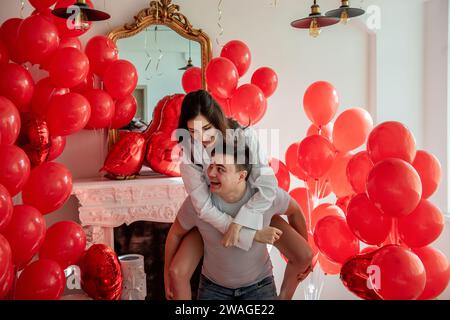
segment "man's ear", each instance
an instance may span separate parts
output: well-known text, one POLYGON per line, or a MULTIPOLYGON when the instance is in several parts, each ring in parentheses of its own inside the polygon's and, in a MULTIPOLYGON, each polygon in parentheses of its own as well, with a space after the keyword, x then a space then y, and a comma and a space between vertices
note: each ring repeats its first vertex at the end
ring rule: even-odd
POLYGON ((239 177, 239 181, 246 181, 247 175, 248 177, 248 172, 246 170, 242 170, 241 172, 240 170, 239 177))

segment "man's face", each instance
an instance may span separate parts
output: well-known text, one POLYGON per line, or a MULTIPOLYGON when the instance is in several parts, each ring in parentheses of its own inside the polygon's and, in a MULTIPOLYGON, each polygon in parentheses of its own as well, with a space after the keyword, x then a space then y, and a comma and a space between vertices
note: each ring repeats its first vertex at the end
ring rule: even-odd
POLYGON ((245 179, 246 175, 246 171, 238 171, 236 166, 234 163, 234 157, 231 155, 217 154, 212 157, 211 165, 210 163, 207 171, 208 177, 210 181, 210 191, 219 195, 228 193, 234 189, 238 183, 242 183, 245 179))

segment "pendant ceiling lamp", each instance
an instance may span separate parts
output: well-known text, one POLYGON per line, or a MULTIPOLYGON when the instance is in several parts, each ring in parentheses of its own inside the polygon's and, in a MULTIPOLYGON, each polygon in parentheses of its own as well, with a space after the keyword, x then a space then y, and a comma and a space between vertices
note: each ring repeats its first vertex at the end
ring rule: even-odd
POLYGON ((194 67, 194 66, 192 62, 191 53, 191 40, 189 40, 189 58, 186 66, 180 68, 177 70, 186 70, 190 68, 194 67))
POLYGON ((52 14, 56 16, 65 19, 75 18, 75 25, 77 29, 88 29, 89 26, 88 22, 93 21, 100 21, 109 19, 111 17, 108 13, 98 10, 90 8, 86 3, 86 0, 78 0, 74 5, 64 8, 57 8, 52 10, 52 14))
POLYGON ((311 14, 307 17, 293 21, 291 24, 292 27, 297 28, 305 29, 309 29, 310 35, 313 37, 319 37, 321 30, 321 28, 333 25, 339 23, 339 18, 333 17, 329 17, 322 15, 320 10, 320 6, 318 5, 316 0, 315 0, 311 8, 311 14))
POLYGON ((325 15, 328 17, 332 17, 339 18, 341 22, 346 23, 347 23, 348 19, 351 18, 360 16, 364 14, 365 12, 363 9, 350 7, 349 2, 349 0, 342 0, 341 2, 342 4, 340 8, 334 10, 328 11, 325 15))

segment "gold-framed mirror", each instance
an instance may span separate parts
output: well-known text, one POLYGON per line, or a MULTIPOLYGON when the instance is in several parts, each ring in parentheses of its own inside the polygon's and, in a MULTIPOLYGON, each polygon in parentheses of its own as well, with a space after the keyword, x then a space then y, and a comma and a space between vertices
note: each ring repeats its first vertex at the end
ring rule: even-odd
MULTIPOLYGON (((149 124, 152 119, 153 110, 157 102, 166 95, 184 92, 181 83, 184 70, 193 66, 199 66, 202 71, 202 86, 206 89, 205 70, 212 57, 212 46, 209 36, 201 30, 193 27, 186 16, 180 12, 180 7, 169 0, 152 0, 148 7, 139 11, 132 22, 119 27, 110 32, 107 37, 114 41, 118 48, 120 58, 131 62, 137 67, 139 78, 137 88, 133 94, 137 101, 138 109, 134 121, 141 119, 143 124, 149 124)), ((108 135, 110 147, 119 140, 119 129, 110 129, 108 135)))

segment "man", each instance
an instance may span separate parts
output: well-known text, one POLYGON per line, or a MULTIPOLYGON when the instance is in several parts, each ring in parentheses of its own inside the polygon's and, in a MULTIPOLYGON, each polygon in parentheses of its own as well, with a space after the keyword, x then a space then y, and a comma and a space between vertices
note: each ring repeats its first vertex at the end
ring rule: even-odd
MULTIPOLYGON (((181 207, 176 219, 169 232, 166 242, 166 263, 165 268, 169 268, 173 257, 182 239, 192 228, 197 227, 203 239, 204 245, 204 258, 198 294, 198 299, 213 300, 269 300, 277 297, 270 258, 267 248, 266 243, 272 243, 289 258, 282 286, 280 292, 280 299, 291 299, 299 282, 309 273, 313 254, 307 242, 307 234, 305 220, 297 204, 285 191, 278 189, 276 198, 271 206, 264 215, 264 229, 257 231, 242 227, 240 237, 255 240, 248 252, 235 247, 226 248, 222 243, 222 234, 209 224, 199 219, 189 197, 185 201, 181 207), (278 227, 288 223, 277 215, 286 214, 292 227, 287 228, 288 232, 281 233, 278 227)), ((247 182, 251 169, 249 162, 248 148, 239 151, 237 146, 224 145, 213 153, 211 164, 208 169, 208 175, 213 204, 221 211, 234 217, 242 206, 250 199, 257 190, 253 190, 247 182), (245 155, 245 164, 238 164, 236 159, 242 159, 242 151, 245 155)), ((171 284, 177 279, 170 279, 171 284)))

